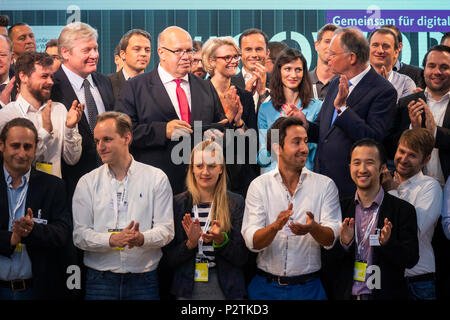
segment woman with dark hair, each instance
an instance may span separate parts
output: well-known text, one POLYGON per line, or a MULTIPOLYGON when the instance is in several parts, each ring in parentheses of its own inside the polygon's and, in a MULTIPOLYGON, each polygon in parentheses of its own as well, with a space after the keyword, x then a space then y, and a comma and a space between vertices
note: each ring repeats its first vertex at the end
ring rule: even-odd
MULTIPOLYGON (((312 85, 308 73, 308 68, 306 60, 300 51, 292 48, 288 48, 282 51, 275 62, 269 85, 270 90, 271 100, 261 105, 258 114, 259 141, 260 147, 258 155, 258 162, 265 172, 274 169, 277 165, 277 159, 269 155, 266 145, 266 133, 276 119, 283 117, 296 116, 301 112, 303 112, 308 121, 314 121, 318 114, 322 105, 322 101, 312 98, 312 85)), ((306 163, 308 169, 312 170, 314 165, 314 158, 317 146, 315 143, 308 143, 309 154, 306 163)))
POLYGON ((247 261, 248 251, 241 234, 241 228, 245 205, 244 200, 240 195, 227 191, 226 172, 222 148, 215 142, 208 140, 200 143, 193 149, 186 179, 187 191, 174 196, 174 218, 175 236, 171 243, 163 249, 169 263, 175 271, 171 291, 178 299, 205 300, 242 299, 246 296, 246 287, 243 268, 247 261))

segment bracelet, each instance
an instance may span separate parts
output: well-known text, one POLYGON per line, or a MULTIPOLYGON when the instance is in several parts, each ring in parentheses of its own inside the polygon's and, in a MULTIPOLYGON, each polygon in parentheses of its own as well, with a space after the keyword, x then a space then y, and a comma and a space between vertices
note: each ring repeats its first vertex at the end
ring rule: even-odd
POLYGON ((240 126, 235 126, 236 129, 242 128, 245 124, 243 120, 242 123, 240 126))
POLYGON ((223 233, 225 237, 225 241, 222 243, 218 245, 217 245, 214 240, 212 244, 213 246, 213 248, 220 248, 224 246, 229 242, 229 238, 226 232, 222 232, 222 235, 223 233))

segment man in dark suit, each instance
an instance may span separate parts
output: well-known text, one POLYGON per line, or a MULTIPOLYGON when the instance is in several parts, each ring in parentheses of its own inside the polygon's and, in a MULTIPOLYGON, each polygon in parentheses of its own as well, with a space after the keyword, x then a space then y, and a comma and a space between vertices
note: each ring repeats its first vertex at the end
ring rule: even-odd
POLYGON ((269 76, 266 70, 265 64, 265 60, 269 58, 268 39, 267 35, 259 29, 248 29, 243 32, 239 38, 239 46, 241 50, 242 64, 242 68, 241 72, 231 78, 231 84, 251 92, 253 95, 256 113, 260 106, 269 96, 269 92, 267 89, 269 86, 269 76))
POLYGON ((125 34, 120 41, 119 46, 120 52, 119 52, 121 60, 123 61, 123 65, 122 69, 108 76, 111 81, 114 93, 115 100, 117 100, 119 92, 123 84, 126 80, 144 72, 150 62, 151 54, 151 37, 149 33, 143 30, 137 29, 132 29, 125 34))
POLYGON ((84 112, 77 128, 82 137, 82 152, 79 162, 73 166, 62 163, 62 175, 67 184, 69 203, 71 203, 71 199, 77 183, 80 177, 99 166, 102 162, 98 157, 93 136, 93 129, 96 123, 96 115, 106 111, 111 111, 114 105, 114 98, 110 80, 105 76, 96 72, 98 59, 97 31, 87 24, 76 22, 68 25, 62 30, 58 40, 59 52, 63 60, 61 67, 54 74, 54 84, 52 89, 51 100, 63 103, 69 111, 74 99, 85 105, 84 112))
POLYGON ((10 102, 12 97, 14 86, 14 77, 10 78, 10 74, 9 74, 12 56, 12 44, 9 38, 3 35, 0 35, 0 108, 4 107, 4 106, 10 102))
POLYGON ((139 75, 124 83, 124 84, 114 110, 129 114, 133 124, 133 134, 132 153, 136 160, 162 169, 167 175, 171 184, 174 194, 182 192, 185 186, 186 165, 182 163, 177 165, 172 157, 172 150, 179 142, 173 138, 179 134, 188 135, 194 132, 191 127, 195 121, 202 121, 202 126, 207 126, 213 123, 221 122, 228 125, 228 119, 234 120, 233 111, 231 107, 226 117, 219 98, 212 84, 189 73, 193 56, 192 39, 186 31, 177 27, 168 27, 158 36, 158 51, 160 63, 153 71, 139 75))
MULTIPOLYGON (((363 138, 382 139, 391 121, 391 115, 396 103, 397 93, 391 83, 372 69, 368 63, 369 55, 369 46, 366 38, 358 30, 351 28, 337 29, 331 42, 329 50, 329 64, 333 72, 341 76, 332 80, 323 104, 315 122, 309 123, 308 136, 310 142, 318 142, 318 147, 315 159, 314 171, 326 175, 334 180, 339 190, 340 198, 354 194, 355 186, 351 180, 348 166, 349 160, 349 150, 354 142, 363 138)), ((306 118, 302 119, 306 124, 306 118)))
POLYGON ((399 48, 400 52, 398 55, 393 67, 393 70, 406 75, 410 77, 415 83, 417 87, 424 89, 425 88, 424 73, 423 75, 424 70, 418 67, 404 63, 400 61, 400 54, 402 50, 403 45, 402 40, 402 35, 398 27, 391 25, 384 25, 380 28, 387 28, 391 30, 396 34, 399 44, 399 48))
POLYGON ((38 137, 36 128, 30 120, 22 118, 15 118, 5 125, 0 136, 0 150, 3 155, 0 172, 0 300, 45 299, 59 299, 63 298, 66 281, 66 272, 64 262, 61 258, 61 250, 71 237, 71 227, 70 218, 65 199, 65 190, 63 181, 56 177, 30 168, 36 153, 38 137))
POLYGON ((341 201, 343 223, 340 230, 340 239, 333 249, 322 253, 323 282, 327 291, 328 298, 342 300, 370 300, 407 299, 407 286, 404 276, 405 268, 411 268, 419 261, 419 250, 417 234, 417 224, 415 208, 407 202, 385 192, 380 183, 380 177, 386 166, 386 158, 383 147, 380 143, 370 139, 363 139, 354 144, 351 153, 350 166, 351 176, 357 188, 356 193, 351 197, 341 201))

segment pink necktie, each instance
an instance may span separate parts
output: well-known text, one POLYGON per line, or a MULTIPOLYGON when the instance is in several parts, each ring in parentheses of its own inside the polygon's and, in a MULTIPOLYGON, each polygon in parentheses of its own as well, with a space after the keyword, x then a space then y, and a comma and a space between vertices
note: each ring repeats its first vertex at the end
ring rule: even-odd
POLYGON ((184 122, 190 123, 190 112, 189 105, 186 94, 182 87, 181 88, 180 84, 182 80, 180 79, 174 79, 177 85, 176 89, 176 93, 181 115, 181 120, 186 121, 184 122))

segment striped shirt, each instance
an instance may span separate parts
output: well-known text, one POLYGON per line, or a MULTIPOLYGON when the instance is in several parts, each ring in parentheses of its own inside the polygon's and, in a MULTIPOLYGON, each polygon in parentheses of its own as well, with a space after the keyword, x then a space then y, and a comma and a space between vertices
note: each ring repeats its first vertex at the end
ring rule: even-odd
MULTIPOLYGON (((199 203, 197 206, 200 225, 203 231, 203 229, 207 221, 211 208, 211 203, 199 203)), ((203 252, 209 262, 209 267, 214 267, 215 265, 214 260, 215 262, 215 256, 214 249, 212 245, 212 242, 208 243, 203 243, 203 252)), ((197 252, 196 258, 198 259, 202 258, 202 256, 197 252)), ((195 219, 195 217, 192 218, 195 219)))

